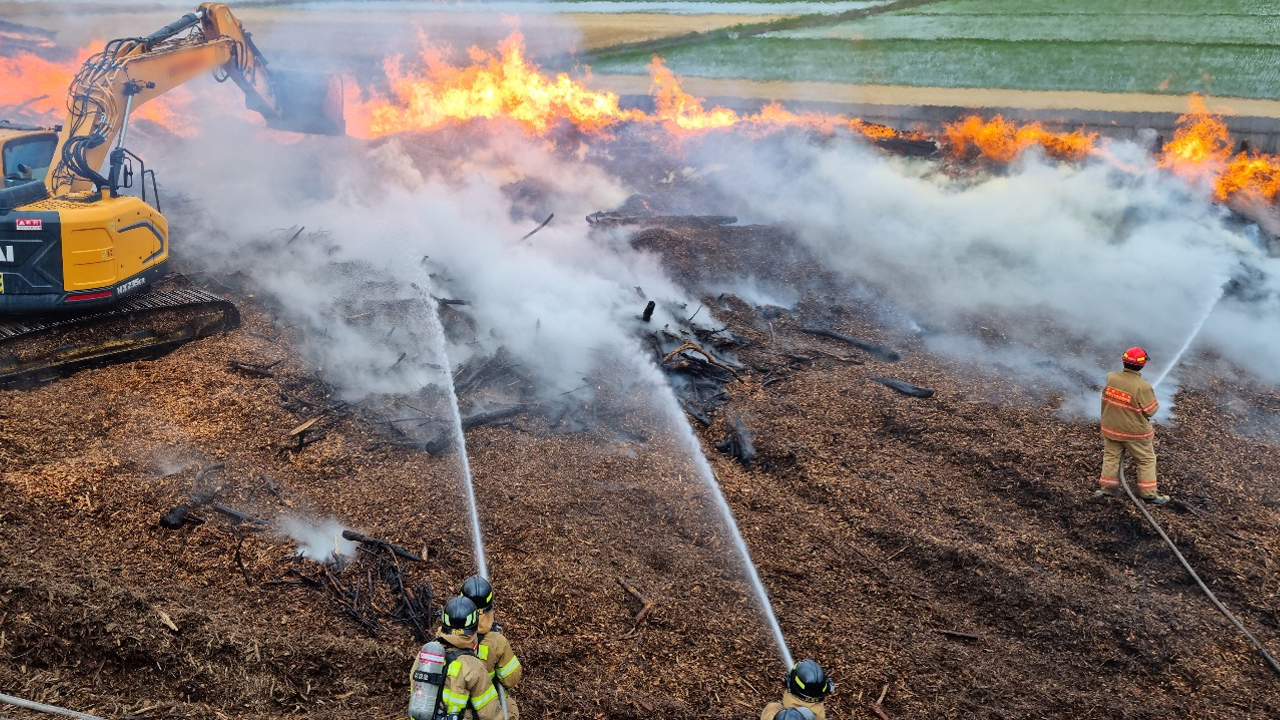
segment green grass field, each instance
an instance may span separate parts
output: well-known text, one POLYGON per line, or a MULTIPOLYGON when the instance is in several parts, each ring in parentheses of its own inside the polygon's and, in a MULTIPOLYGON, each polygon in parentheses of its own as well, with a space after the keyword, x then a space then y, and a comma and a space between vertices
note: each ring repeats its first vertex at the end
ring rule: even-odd
MULTIPOLYGON (((851 21, 730 40, 716 40, 663 52, 667 65, 680 76, 799 81, 804 80, 927 86, 1123 92, 1199 93, 1250 98, 1280 99, 1280 0, 953 0, 851 21)), ((648 55, 612 57, 592 65, 596 73, 644 73, 648 55)))

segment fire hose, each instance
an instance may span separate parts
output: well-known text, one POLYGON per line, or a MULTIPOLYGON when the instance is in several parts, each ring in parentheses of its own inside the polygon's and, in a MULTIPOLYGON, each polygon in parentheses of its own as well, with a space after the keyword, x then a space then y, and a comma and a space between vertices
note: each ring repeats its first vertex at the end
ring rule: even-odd
POLYGON ((1181 553, 1177 547, 1146 508, 1143 501, 1136 496, 1126 482, 1124 472, 1125 454, 1122 448, 1120 455, 1119 481, 1127 495, 1150 524, 1170 548, 1176 557, 1217 609, 1234 624, 1255 647, 1272 670, 1280 675, 1280 665, 1267 651, 1263 646, 1217 598, 1201 579, 1181 553))
POLYGON ((34 702, 11 696, 0 694, 0 702, 35 711, 62 715, 83 720, 105 720, 102 718, 57 707, 34 702))

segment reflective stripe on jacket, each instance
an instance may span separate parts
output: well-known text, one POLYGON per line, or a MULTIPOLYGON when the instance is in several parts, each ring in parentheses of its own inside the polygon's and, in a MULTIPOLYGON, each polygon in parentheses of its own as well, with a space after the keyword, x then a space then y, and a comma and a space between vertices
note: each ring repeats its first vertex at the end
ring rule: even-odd
POLYGON ((485 664, 490 680, 496 678, 506 688, 511 689, 517 687, 522 675, 522 665, 514 653, 509 641, 501 631, 493 631, 481 636, 477 650, 477 655, 485 664))
POLYGON ((1155 414, 1159 407, 1153 388, 1137 371, 1127 370, 1109 373, 1101 397, 1101 431, 1103 436, 1120 441, 1128 441, 1149 439, 1155 436, 1149 418, 1155 414))
POLYGON ((811 702, 803 699, 785 690, 781 702, 772 702, 766 705, 761 714, 761 720, 772 720, 782 710, 788 708, 805 708, 813 712, 816 720, 825 720, 825 707, 822 701, 811 702))
MULTIPOLYGON (((478 720, 502 720, 502 711, 500 705, 496 700, 497 690, 489 678, 483 661, 474 655, 467 653, 454 658, 446 667, 444 686, 441 691, 441 701, 447 713, 459 714, 470 708, 478 720)), ((473 713, 469 712, 464 717, 471 717, 473 713)))

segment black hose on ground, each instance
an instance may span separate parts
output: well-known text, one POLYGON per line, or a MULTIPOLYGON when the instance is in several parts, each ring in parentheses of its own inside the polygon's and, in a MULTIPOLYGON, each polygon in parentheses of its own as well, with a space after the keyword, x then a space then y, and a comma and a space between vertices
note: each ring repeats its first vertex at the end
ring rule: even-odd
POLYGON ((1243 625, 1216 597, 1201 579, 1155 519, 1146 508, 1143 501, 1134 494, 1126 482, 1124 474, 1125 454, 1122 448, 1120 455, 1119 479, 1122 488, 1138 509, 1160 536, 1164 540, 1187 571, 1218 610, 1231 621, 1256 648, 1273 671, 1280 675, 1280 666, 1261 644, 1243 625))

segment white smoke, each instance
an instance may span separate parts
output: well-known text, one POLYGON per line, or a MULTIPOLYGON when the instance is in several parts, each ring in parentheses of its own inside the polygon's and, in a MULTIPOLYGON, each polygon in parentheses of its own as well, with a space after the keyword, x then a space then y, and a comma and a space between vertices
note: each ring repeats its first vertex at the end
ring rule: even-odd
MULTIPOLYGON (((1002 175, 957 181, 935 171, 937 164, 888 158, 856 141, 836 142, 819 147, 796 137, 767 142, 730 140, 715 147, 706 161, 728 163, 731 170, 715 176, 722 192, 737 199, 754 220, 791 226, 827 265, 865 283, 927 327, 942 331, 930 341, 934 349, 964 357, 982 356, 981 344, 973 341, 975 326, 989 326, 1002 339, 1074 367, 1115 369, 1122 349, 1141 344, 1152 356, 1155 370, 1168 363, 1206 312, 1206 305, 1243 264, 1261 268, 1271 297, 1246 304, 1225 299, 1209 319, 1197 347, 1211 346, 1272 382, 1280 382, 1280 372, 1272 360, 1280 350, 1280 308, 1277 304, 1277 261, 1263 257, 1247 238, 1223 225, 1223 211, 1177 177, 1154 167, 1140 147, 1118 142, 1109 149, 1121 162, 1094 160, 1076 166, 1029 156, 1002 175)), ((985 354, 992 361, 1011 355, 1003 350, 985 354)), ((1030 362, 1024 370, 1040 373, 1030 362)))
POLYGON ((345 558, 354 557, 357 551, 357 543, 342 538, 342 531, 347 528, 341 523, 333 519, 314 521, 294 516, 284 516, 276 521, 275 526, 285 536, 297 544, 296 555, 321 563, 328 564, 340 561, 345 558))
MULTIPOLYGON (((476 328, 449 351, 453 363, 503 344, 554 393, 574 388, 591 369, 593 351, 624 344, 643 305, 634 288, 659 301, 655 325, 671 322, 667 307, 698 303, 666 277, 657 258, 634 250, 619 236, 589 232, 582 216, 619 205, 631 188, 581 157, 495 122, 479 132, 414 133, 384 141, 287 136, 226 118, 203 127, 201 141, 152 149, 166 189, 190 194, 207 219, 199 228, 191 217, 174 220, 178 254, 198 252, 204 265, 242 272, 283 306, 289 321, 324 330, 308 349, 329 380, 351 395, 414 390, 439 381, 442 368, 428 368, 410 345, 419 338, 400 321, 385 318, 370 328, 349 320, 379 314, 379 302, 420 299, 424 292, 467 300, 476 328), (528 240, 519 240, 553 211, 556 219, 528 240), (291 244, 288 229, 302 226, 308 233, 291 244), (380 342, 388 332, 410 346, 380 342)), ((1248 237, 1224 225, 1223 214, 1200 190, 1152 164, 1143 147, 1114 142, 1108 159, 1070 165, 1030 155, 1001 174, 956 179, 938 171, 937 162, 894 159, 848 137, 818 144, 795 134, 763 141, 728 134, 704 145, 693 163, 726 168, 703 179, 736 203, 740 220, 788 225, 825 265, 872 289, 903 334, 922 334, 931 350, 1054 380, 1066 391, 1083 391, 1081 379, 1115 368, 1120 350, 1136 344, 1149 350, 1156 373, 1172 360, 1223 285, 1250 266, 1254 298, 1227 297, 1217 304, 1190 352, 1208 348, 1271 382, 1280 382, 1273 359, 1280 351, 1280 269, 1248 237)), ((761 277, 694 290, 729 290, 760 304, 794 305, 796 298, 761 277)), ((1167 393, 1177 390, 1175 369, 1167 393)))
POLYGON ((652 322, 659 327, 673 319, 665 308, 690 303, 684 291, 667 279, 658 257, 633 250, 621 235, 589 231, 584 215, 618 205, 630 192, 617 180, 544 142, 492 127, 467 153, 441 152, 431 146, 459 136, 424 134, 371 143, 347 138, 305 138, 282 146, 276 134, 229 121, 204 128, 201 146, 219 149, 210 153, 183 143, 156 149, 166 191, 189 195, 201 215, 175 218, 175 249, 182 256, 198 255, 198 265, 248 274, 254 286, 281 305, 288 321, 320 332, 308 347, 327 378, 352 398, 366 393, 411 391, 440 380, 440 373, 395 340, 413 332, 402 319, 366 327, 385 302, 421 299, 424 292, 471 302, 464 310, 476 320, 476 332, 448 354, 455 364, 474 351, 491 351, 502 344, 525 368, 547 381, 547 392, 561 392, 580 385, 580 376, 592 371, 592 352, 628 343, 645 303, 636 288, 660 303, 652 322), (527 240, 520 239, 553 212, 555 220, 527 240), (511 188, 529 188, 528 197, 513 201, 511 188), (292 228, 303 226, 307 232, 291 242, 292 228))

